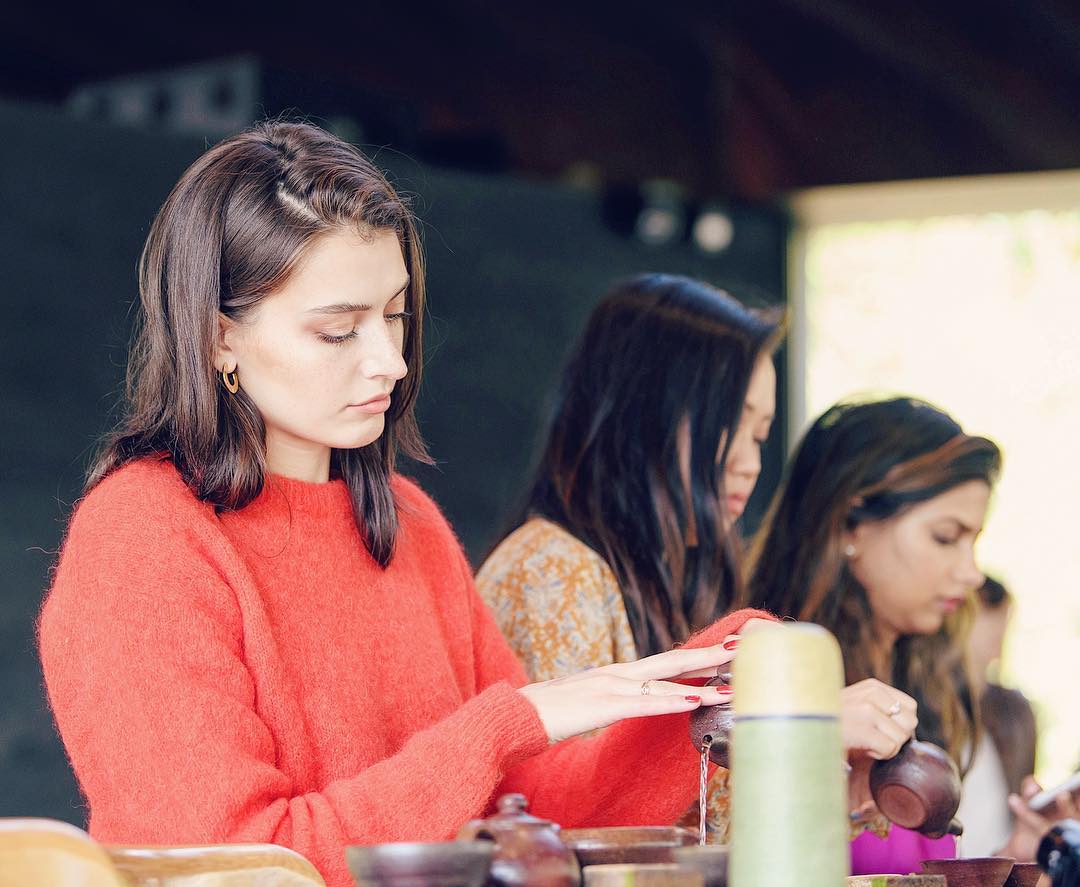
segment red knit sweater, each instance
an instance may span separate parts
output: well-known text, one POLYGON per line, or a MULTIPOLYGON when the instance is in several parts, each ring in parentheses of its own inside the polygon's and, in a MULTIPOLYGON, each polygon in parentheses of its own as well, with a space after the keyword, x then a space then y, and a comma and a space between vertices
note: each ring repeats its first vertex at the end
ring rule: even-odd
MULTIPOLYGON (((673 822, 696 793, 697 756, 687 737, 686 715, 626 721, 594 737, 550 745, 533 706, 514 689, 527 680, 477 594, 462 549, 436 506, 409 480, 394 478, 401 525, 395 558, 383 571, 361 545, 343 482, 313 484, 273 476, 258 499, 239 512, 218 514, 191 494, 170 463, 142 459, 115 472, 90 493, 76 509, 40 622, 40 647, 47 688, 59 728, 89 806, 91 835, 104 842, 164 844, 255 841, 285 844, 312 860, 333 887, 348 885, 343 845, 451 838, 462 823, 485 812, 499 792, 524 791, 534 812, 568 826, 673 822)), ((694 644, 715 643, 757 612, 745 611, 727 617, 694 639, 694 644)))

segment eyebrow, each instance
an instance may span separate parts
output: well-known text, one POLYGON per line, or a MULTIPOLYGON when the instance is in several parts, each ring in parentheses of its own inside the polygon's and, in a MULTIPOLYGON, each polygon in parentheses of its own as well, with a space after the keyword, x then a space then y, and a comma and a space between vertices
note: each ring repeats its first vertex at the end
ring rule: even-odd
MULTIPOLYGON (((306 310, 304 314, 326 314, 335 315, 348 313, 363 312, 371 310, 371 304, 359 303, 343 302, 318 307, 306 310)), ((408 277, 400 287, 388 301, 392 301, 406 291, 411 281, 408 277)))
MULTIPOLYGON (((941 520, 950 521, 956 524, 961 532, 972 533, 978 532, 974 528, 968 525, 963 521, 953 516, 948 516, 941 518, 941 520)), ((979 528, 980 532, 983 528, 979 528)))

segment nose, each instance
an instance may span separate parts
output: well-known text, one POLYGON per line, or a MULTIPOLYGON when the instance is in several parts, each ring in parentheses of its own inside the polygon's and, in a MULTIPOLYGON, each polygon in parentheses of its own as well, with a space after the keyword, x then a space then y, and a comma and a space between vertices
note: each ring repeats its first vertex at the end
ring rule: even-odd
POLYGON ((360 362, 360 369, 365 378, 376 379, 382 378, 397 381, 405 377, 408 369, 402 353, 401 340, 392 328, 383 323, 379 323, 368 331, 360 362))
POLYGON ((755 482, 761 471, 761 454, 758 444, 753 440, 751 435, 737 434, 728 453, 725 473, 730 477, 755 482))
POLYGON ((979 589, 985 581, 985 575, 980 569, 975 558, 973 544, 965 547, 964 555, 957 569, 957 578, 966 588, 979 589))

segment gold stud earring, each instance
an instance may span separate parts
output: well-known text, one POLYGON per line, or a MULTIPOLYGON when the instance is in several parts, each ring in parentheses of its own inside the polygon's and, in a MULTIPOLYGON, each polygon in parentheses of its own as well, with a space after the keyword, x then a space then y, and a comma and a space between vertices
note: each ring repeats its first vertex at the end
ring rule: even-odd
POLYGON ((238 374, 235 368, 231 371, 228 371, 223 368, 221 374, 224 385, 230 394, 235 394, 239 389, 239 385, 238 374))

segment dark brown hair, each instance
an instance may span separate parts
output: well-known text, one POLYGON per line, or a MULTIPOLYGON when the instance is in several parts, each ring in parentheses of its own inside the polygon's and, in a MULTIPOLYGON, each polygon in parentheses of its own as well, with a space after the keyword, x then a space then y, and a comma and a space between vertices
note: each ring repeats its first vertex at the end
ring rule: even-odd
MULTIPOLYGON (((832 407, 813 424, 798 446, 748 557, 745 603, 780 615, 820 624, 837 636, 843 651, 847 683, 874 676, 872 662, 872 613, 866 591, 851 573, 842 550, 844 534, 863 522, 890 519, 967 481, 978 480, 994 485, 1000 466, 1000 451, 989 439, 967 435, 947 414, 924 402, 907 397, 867 402, 843 402, 832 407)), ((901 636, 894 648, 892 685, 918 699, 920 736, 944 746, 959 763, 964 747, 973 748, 975 718, 963 664, 963 636, 971 617, 969 605, 931 636, 901 636)))
POLYGON ((734 546, 722 523, 724 464, 742 412, 751 373, 759 357, 772 352, 781 336, 781 312, 750 310, 728 294, 695 279, 650 273, 616 285, 595 308, 566 366, 550 426, 526 505, 517 522, 535 514, 555 522, 604 557, 618 580, 639 656, 663 651, 729 610, 738 583, 734 546), (689 442, 689 479, 680 467, 680 426, 689 442))
POLYGON ((220 314, 239 321, 285 282, 318 237, 344 230, 366 236, 392 230, 399 239, 410 280, 404 346, 408 375, 397 385, 382 437, 368 447, 332 451, 332 472, 347 482, 360 535, 375 560, 385 567, 392 557, 398 523, 390 482, 397 449, 419 460, 428 459, 412 412, 420 381, 424 275, 421 248, 413 215, 379 170, 357 149, 316 126, 304 123, 267 122, 226 140, 203 154, 180 178, 154 220, 140 260, 140 309, 128 364, 126 416, 106 440, 88 475, 87 490, 124 463, 145 456, 169 457, 194 495, 220 509, 241 509, 259 494, 265 479, 265 431, 259 411, 242 389, 230 396, 214 366, 220 314))

